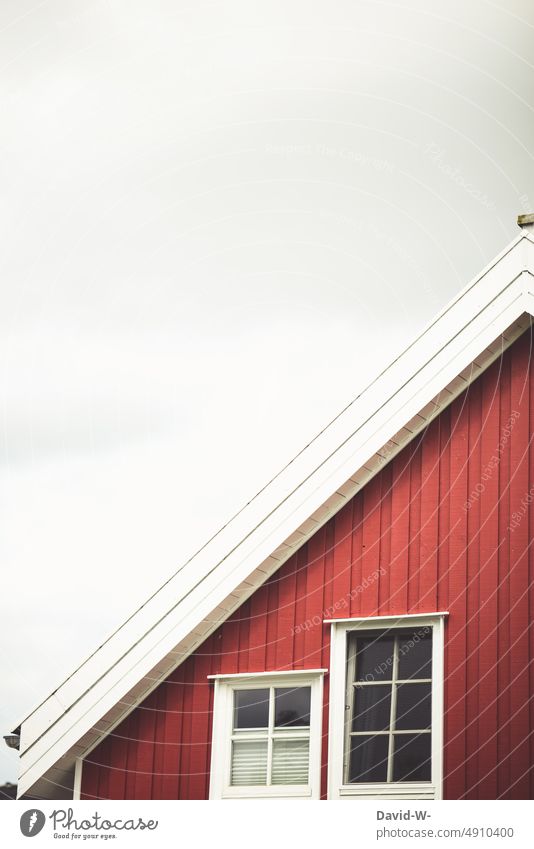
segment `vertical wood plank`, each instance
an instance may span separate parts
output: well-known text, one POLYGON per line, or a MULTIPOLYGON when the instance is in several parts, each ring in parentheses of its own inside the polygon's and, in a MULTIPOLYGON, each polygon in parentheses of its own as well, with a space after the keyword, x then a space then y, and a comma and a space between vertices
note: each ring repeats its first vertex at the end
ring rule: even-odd
MULTIPOLYGON (((449 610, 449 588, 448 584, 450 563, 449 545, 450 537, 450 443, 451 437, 450 414, 450 408, 448 408, 439 416, 439 499, 438 522, 438 587, 437 591, 438 597, 437 610, 449 610)), ((445 655, 447 655, 447 639, 445 645, 445 655)), ((445 664, 447 667, 447 661, 445 657, 445 664)))
POLYGON ((155 694, 155 717, 154 740, 153 777, 152 786, 151 790, 153 799, 163 799, 163 777, 165 742, 166 742, 165 733, 166 693, 168 685, 157 687, 155 694))
POLYGON ((191 753, 192 719, 192 712, 193 690, 195 684, 194 669, 194 654, 187 659, 183 665, 183 672, 181 678, 183 682, 182 719, 182 730, 179 779, 178 798, 183 799, 190 799, 189 792, 191 753))
POLYGON ((127 799, 135 799, 137 766, 137 741, 139 737, 139 728, 140 712, 136 710, 130 714, 127 728, 128 738, 128 748, 126 770, 125 793, 127 799))
POLYGON ((188 799, 195 800, 205 799, 208 793, 208 775, 206 769, 206 751, 209 734, 210 718, 209 708, 210 702, 210 689, 213 685, 207 681, 211 670, 212 638, 210 637, 195 655, 194 672, 194 684, 192 688, 191 721, 190 742, 191 740, 190 773, 188 799))
POLYGON ((481 442, 481 484, 483 488, 479 496, 480 509, 479 516, 480 523, 479 544, 480 563, 479 600, 480 641, 479 650, 479 672, 478 689, 484 694, 479 703, 479 754, 478 799, 497 799, 497 682, 498 650, 497 633, 498 611, 498 560, 500 543, 498 518, 500 447, 499 379, 500 369, 499 363, 495 363, 483 378, 483 400, 481 442))
POLYGON ((98 798, 104 800, 109 798, 109 786, 110 774, 113 768, 112 763, 113 763, 111 751, 112 747, 112 738, 110 734, 104 741, 100 752, 99 753, 100 762, 98 786, 98 798))
POLYGON ((332 601, 333 609, 331 618, 342 618, 350 615, 350 597, 352 565, 353 510, 356 499, 352 499, 349 503, 343 506, 334 519, 335 545, 333 556, 333 584, 332 601))
MULTIPOLYGON (((528 554, 529 614, 529 681, 530 709, 529 730, 530 734, 529 745, 530 779, 529 785, 529 798, 534 800, 534 623, 534 546, 530 543, 528 554)), ((533 434, 534 424, 534 369, 531 355, 529 357, 529 418, 530 422, 529 431, 529 467, 530 471, 529 478, 531 485, 534 481, 534 438, 533 434)), ((531 540, 534 533, 534 500, 530 503, 529 518, 529 540, 531 540)), ((533 336, 532 328, 529 332, 529 349, 531 352, 533 345, 533 336)))
POLYGON ((421 612, 437 610, 438 564, 438 524, 439 502, 440 472, 440 434, 439 419, 435 419, 429 426, 422 444, 421 475, 421 509, 420 516, 421 528, 420 535, 419 594, 416 608, 421 612))
MULTIPOLYGON (((98 798, 98 784, 100 767, 98 765, 99 762, 94 760, 91 753, 84 762, 82 776, 82 787, 80 795, 81 799, 93 800, 98 798)), ((101 747, 101 746, 97 747, 98 751, 101 747)))
POLYGON ((379 559, 379 575, 378 579, 379 599, 379 612, 384 615, 391 612, 391 584, 390 580, 391 554, 392 495, 391 489, 392 485, 392 467, 389 463, 380 473, 381 481, 381 505, 379 559))
POLYGON ((410 467, 407 461, 409 455, 404 450, 392 460, 393 479, 392 504, 391 549, 390 580, 390 604, 392 613, 402 613, 408 611, 408 563, 409 529, 410 475, 410 467))
POLYGON ((125 791, 126 772, 128 747, 127 727, 127 720, 119 724, 112 733, 109 738, 111 743, 110 758, 111 771, 109 777, 109 782, 106 798, 113 799, 123 799, 125 791))
POLYGON ((480 521, 480 500, 478 496, 473 499, 473 494, 478 492, 481 485, 481 447, 480 436, 482 423, 481 402, 481 381, 476 381, 469 390, 468 457, 468 465, 467 500, 472 497, 472 506, 468 511, 464 504, 467 520, 467 531, 466 646, 467 653, 466 662, 466 789, 465 799, 478 799, 478 760, 479 742, 478 711, 479 681, 478 650, 480 639, 478 618, 479 602, 479 579, 480 557, 479 539, 480 521))
POLYGON ((180 773, 182 769, 182 754, 186 740, 183 728, 183 701, 184 685, 179 669, 172 674, 163 694, 163 705, 165 710, 164 723, 164 736, 165 744, 163 748, 163 757, 161 795, 161 799, 179 799, 179 789, 180 773))
POLYGON ((348 613, 344 615, 359 616, 362 612, 363 576, 363 555, 364 551, 363 542, 363 533, 365 512, 365 508, 363 492, 359 492, 354 500, 352 519, 351 562, 349 592, 346 598, 348 605, 348 613))
POLYGON ((449 770, 447 777, 448 788, 453 788, 454 798, 462 798, 466 791, 466 772, 465 763, 466 741, 466 658, 467 652, 466 629, 467 611, 466 607, 467 585, 467 520, 465 506, 468 494, 467 488, 468 434, 468 396, 466 392, 451 404, 451 428, 452 432, 450 458, 451 463, 450 474, 450 538, 449 549, 451 561, 449 571, 449 596, 448 647, 446 677, 448 692, 448 701, 445 716, 445 734, 447 742, 449 770))
POLYGON ((155 691, 138 707, 139 715, 138 734, 134 798, 145 800, 152 798, 152 790, 154 755, 155 703, 155 691))
POLYGON ((239 672, 250 672, 249 662, 250 644, 250 618, 251 600, 250 598, 239 608, 239 647, 237 657, 237 667, 239 672))
POLYGON ((290 659, 288 668, 295 668, 299 669, 304 668, 305 642, 306 626, 306 591, 307 593, 306 567, 308 559, 308 547, 306 544, 297 554, 296 579, 295 618, 295 627, 293 645, 294 652, 292 658, 290 659))
MULTIPOLYGON (((498 796, 506 792, 510 783, 510 766, 509 762, 510 742, 510 728, 509 724, 510 710, 510 594, 509 575, 510 519, 510 442, 508 437, 500 454, 499 475, 499 532, 502 543, 499 550, 498 577, 499 584, 498 599, 498 623, 497 627, 499 663, 497 667, 497 683, 498 765, 497 770, 498 796)), ((511 359, 505 354, 502 360, 500 383, 500 433, 503 434, 506 423, 510 420, 511 408, 511 359)))
POLYGON ((362 615, 377 615, 379 604, 379 586, 376 576, 379 572, 380 532, 381 482, 379 475, 368 483, 364 491, 364 515, 361 566, 361 585, 364 581, 368 584, 365 590, 359 593, 362 615))
POLYGON ((411 471, 410 482, 409 527, 410 528, 408 554, 408 568, 409 572, 408 583, 408 612, 417 612, 419 607, 420 589, 420 577, 421 555, 420 551, 421 535, 421 491, 422 479, 421 475, 422 461, 422 442, 423 436, 417 436, 417 446, 413 451, 410 467, 411 471))
POLYGON ((240 620, 242 613, 240 608, 225 623, 221 630, 222 638, 222 645, 220 665, 220 669, 221 673, 232 674, 239 671, 238 659, 239 653, 239 634, 240 620))
POLYGON ((268 602, 267 630, 266 635, 266 670, 276 670, 276 660, 277 644, 279 637, 279 622, 278 618, 279 598, 279 583, 275 576, 267 582, 268 602))
POLYGON ((529 441, 529 380, 528 369, 531 356, 529 335, 524 335, 518 342, 518 356, 514 359, 511 376, 511 388, 512 414, 518 414, 510 436, 510 459, 512 473, 510 483, 510 502, 512 515, 518 514, 517 521, 511 523, 512 531, 510 535, 510 594, 511 604, 510 627, 510 727, 511 747, 510 768, 510 798, 528 799, 529 789, 529 720, 530 716, 528 655, 529 645, 528 632, 529 620, 528 597, 528 558, 529 538, 528 505, 534 494, 529 481, 528 447, 529 441))
POLYGON ((296 620, 297 568, 297 558, 294 554, 279 571, 278 592, 278 631, 276 649, 276 669, 282 670, 291 668, 294 655, 294 629, 301 626, 296 620))
POLYGON ((265 584, 252 595, 250 602, 250 618, 248 644, 249 646, 249 656, 248 671, 264 671, 266 668, 266 654, 267 632, 268 610, 267 606, 268 602, 268 597, 269 589, 265 584))
POLYGON ((326 541, 326 529, 324 525, 310 540, 308 546, 308 564, 306 570, 306 602, 305 615, 307 626, 304 639, 304 668, 320 668, 323 630, 323 617, 324 580, 326 541))
MULTIPOLYGON (((323 617, 329 619, 334 617, 335 611, 333 606, 334 602, 333 581, 336 544, 336 532, 334 520, 327 524, 326 531, 325 577, 325 592, 323 602, 324 611, 329 615, 323 617)), ((323 624, 322 629, 321 649, 320 664, 321 668, 329 668, 330 664, 330 638, 331 626, 323 624)))

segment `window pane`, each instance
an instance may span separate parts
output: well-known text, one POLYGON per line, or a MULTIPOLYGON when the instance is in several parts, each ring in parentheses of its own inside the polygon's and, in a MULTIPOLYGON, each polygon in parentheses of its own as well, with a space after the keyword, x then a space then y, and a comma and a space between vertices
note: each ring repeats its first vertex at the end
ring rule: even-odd
POLYGON ((387 770, 389 735, 381 735, 375 736, 359 735, 350 737, 351 750, 350 755, 349 782, 383 782, 387 780, 387 770))
POLYGON ((231 784, 235 786, 241 785, 267 785, 267 759, 268 745, 267 740, 245 740, 243 741, 233 741, 232 746, 231 784))
POLYGON ((402 684, 397 686, 397 705, 395 730, 402 730, 421 729, 430 728, 431 722, 431 683, 426 683, 402 684))
POLYGON ((275 688, 275 727, 309 726, 310 722, 310 711, 311 687, 293 687, 291 688, 275 688))
POLYGON ((239 729, 262 728, 267 728, 269 715, 269 688, 264 689, 248 690, 236 690, 234 693, 234 728, 239 729))
POLYGON ((431 733, 416 735, 394 735, 394 752, 393 781, 430 781, 431 777, 431 733))
POLYGON ((288 740, 276 739, 273 742, 272 765, 272 775, 271 780, 272 784, 279 785, 307 784, 309 767, 309 739, 288 740))
POLYGON ((391 685, 385 685, 355 686, 354 691, 354 705, 352 731, 371 731, 388 730, 390 723, 391 699, 391 685))
POLYGON ((359 637, 356 642, 357 649, 356 658, 356 672, 355 681, 370 681, 391 680, 393 671, 393 655, 394 639, 392 635, 372 636, 359 637))
POLYGON ((413 678, 431 678, 432 670, 432 641, 431 632, 424 633, 422 628, 420 630, 399 637, 399 657, 398 680, 405 680, 413 678))

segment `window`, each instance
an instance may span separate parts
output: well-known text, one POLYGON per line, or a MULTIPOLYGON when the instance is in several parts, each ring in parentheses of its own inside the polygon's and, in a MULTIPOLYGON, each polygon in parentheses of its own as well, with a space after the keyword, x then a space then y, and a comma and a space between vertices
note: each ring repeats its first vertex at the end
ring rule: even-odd
POLYGON ((372 782, 431 781, 431 692, 432 640, 431 628, 427 626, 411 630, 362 633, 354 632, 349 635, 347 670, 347 703, 350 707, 350 718, 346 724, 347 736, 345 747, 345 783, 372 782))
POLYGON ((214 715, 210 785, 210 798, 283 796, 318 798, 321 727, 322 669, 316 672, 264 674, 253 676, 215 676, 214 715))
POLYGON ((332 624, 331 707, 329 738, 329 798, 353 797, 372 798, 441 798, 442 707, 443 695, 443 613, 426 616, 381 617, 340 621, 332 624))
POLYGON ((234 699, 231 768, 230 784, 234 786, 307 785, 309 772, 310 714, 311 686, 294 686, 288 687, 275 687, 256 689, 235 689, 233 695, 234 699))

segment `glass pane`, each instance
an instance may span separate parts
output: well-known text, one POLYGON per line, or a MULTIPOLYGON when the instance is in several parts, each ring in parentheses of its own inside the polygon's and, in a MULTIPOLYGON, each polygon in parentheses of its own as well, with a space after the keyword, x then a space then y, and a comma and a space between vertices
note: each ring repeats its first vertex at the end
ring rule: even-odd
POLYGON ((252 690, 251 689, 243 690, 236 690, 234 693, 234 729, 267 728, 269 715, 269 688, 252 690))
POLYGON ((356 641, 357 650, 356 657, 356 670, 355 681, 370 681, 391 680, 393 672, 393 657, 394 637, 390 635, 372 635, 363 637, 358 637, 356 641))
POLYGON ((399 655, 398 680, 407 680, 413 678, 431 678, 432 668, 432 639, 430 629, 426 634, 423 629, 419 630, 406 635, 399 636, 399 655))
POLYGON ((431 724, 431 683, 426 683, 402 684, 397 686, 397 704, 395 730, 416 730, 430 728, 431 724))
POLYGON ((233 741, 232 748, 231 784, 235 786, 242 786, 267 785, 267 761, 268 745, 267 740, 244 740, 242 741, 233 741))
POLYGON ((387 778, 388 751, 389 735, 381 735, 375 736, 359 735, 350 737, 351 750, 350 755, 349 782, 385 782, 387 778))
POLYGON ((271 780, 273 785, 280 785, 307 784, 309 767, 309 739, 290 740, 276 739, 273 742, 272 765, 272 775, 271 780))
POLYGON ((275 688, 275 727, 309 726, 310 722, 310 711, 311 687, 293 687, 291 688, 275 688))
POLYGON ((352 731, 371 731, 388 730, 390 723, 391 699, 391 685, 369 685, 354 688, 354 705, 352 731))
POLYGON ((393 781, 430 781, 431 777, 431 733, 415 735, 402 734, 394 736, 394 748, 393 781))

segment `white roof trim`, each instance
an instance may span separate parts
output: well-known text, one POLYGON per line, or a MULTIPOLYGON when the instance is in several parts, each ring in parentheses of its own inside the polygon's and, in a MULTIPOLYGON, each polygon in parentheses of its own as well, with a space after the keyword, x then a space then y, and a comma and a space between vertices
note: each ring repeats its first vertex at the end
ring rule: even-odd
POLYGON ((525 230, 431 322, 419 336, 333 421, 73 673, 61 686, 24 719, 21 730, 19 795, 30 792, 57 799, 56 777, 64 781, 76 759, 108 732, 223 621, 371 477, 462 391, 525 329, 534 313, 534 240, 525 230))

